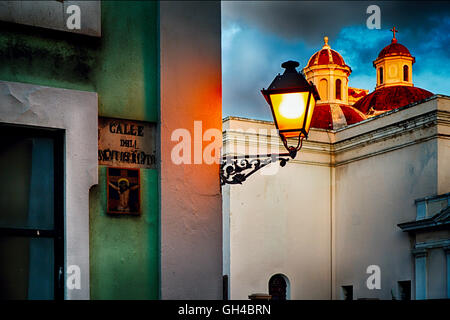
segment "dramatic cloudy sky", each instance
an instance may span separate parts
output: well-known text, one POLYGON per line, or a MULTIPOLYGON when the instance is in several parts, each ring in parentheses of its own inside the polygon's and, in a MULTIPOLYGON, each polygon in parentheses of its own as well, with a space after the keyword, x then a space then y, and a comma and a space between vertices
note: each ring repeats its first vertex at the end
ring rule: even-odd
POLYGON ((346 63, 354 70, 350 76, 350 86, 373 90, 376 83, 375 70, 372 65, 380 50, 391 42, 392 34, 389 30, 394 24, 399 31, 397 35, 398 42, 405 45, 416 58, 416 62, 413 66, 413 79, 414 85, 436 93, 450 95, 450 2, 413 2, 409 1, 395 2, 388 1, 378 2, 354 1, 350 2, 324 1, 222 1, 222 10, 223 116, 239 116, 267 120, 271 119, 270 112, 260 90, 267 87, 277 73, 282 72, 281 63, 287 60, 298 60, 302 69, 312 54, 323 46, 323 36, 328 35, 331 48, 340 52, 346 63), (369 16, 365 11, 370 4, 377 4, 381 10, 381 30, 371 30, 366 27, 366 21, 369 16))

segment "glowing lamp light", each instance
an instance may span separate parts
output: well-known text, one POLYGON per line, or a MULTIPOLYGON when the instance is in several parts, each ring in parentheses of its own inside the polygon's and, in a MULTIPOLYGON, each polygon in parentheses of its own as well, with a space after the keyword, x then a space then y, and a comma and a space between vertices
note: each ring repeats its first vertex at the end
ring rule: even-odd
POLYGON ((286 61, 281 66, 286 69, 282 75, 278 74, 268 88, 261 91, 271 109, 276 127, 285 146, 291 154, 294 158, 296 153, 301 147, 301 141, 309 136, 308 135, 312 117, 316 103, 320 98, 316 88, 312 82, 308 83, 302 74, 295 69, 300 65, 295 61, 286 61), (287 139, 298 137, 298 143, 297 147, 288 146, 287 139))
POLYGON ((297 72, 296 68, 300 63, 293 61, 286 61, 281 66, 286 69, 283 75, 278 74, 268 88, 261 91, 270 106, 276 127, 285 147, 289 153, 234 156, 223 156, 219 173, 221 185, 232 184, 240 184, 260 169, 273 162, 279 161, 279 166, 284 167, 289 159, 288 157, 295 159, 297 152, 301 149, 303 139, 307 138, 316 102, 320 98, 316 88, 312 82, 308 83, 302 74, 297 72), (288 137, 291 142, 294 138, 298 138, 296 146, 288 146, 288 137))
POLYGON ((306 104, 304 100, 304 96, 299 93, 289 93, 285 94, 275 94, 270 97, 275 105, 279 105, 279 112, 282 117, 289 119, 297 119, 301 117, 304 113, 306 104))

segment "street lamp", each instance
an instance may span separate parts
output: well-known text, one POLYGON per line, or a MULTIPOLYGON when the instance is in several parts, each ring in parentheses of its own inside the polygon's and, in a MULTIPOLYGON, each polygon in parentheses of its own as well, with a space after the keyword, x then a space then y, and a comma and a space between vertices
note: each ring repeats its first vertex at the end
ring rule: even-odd
POLYGON ((294 159, 297 153, 301 149, 303 139, 307 138, 316 102, 320 98, 316 88, 312 82, 308 83, 304 76, 295 69, 300 65, 295 61, 286 61, 281 66, 286 69, 282 75, 278 74, 267 89, 261 91, 269 105, 274 119, 274 122, 282 141, 288 153, 259 155, 231 156, 223 157, 220 171, 221 185, 228 184, 241 184, 247 177, 268 164, 275 161, 280 161, 280 165, 284 166, 289 159, 287 156, 294 159), (296 146, 288 146, 288 138, 297 138, 296 146))
POLYGON ((269 105, 271 109, 275 124, 281 138, 285 147, 289 152, 292 159, 294 159, 298 150, 300 150, 303 138, 307 138, 316 102, 320 97, 313 83, 308 83, 304 76, 295 69, 300 65, 295 61, 288 61, 281 64, 285 71, 282 75, 277 75, 267 90, 261 91, 269 105), (288 146, 287 138, 298 138, 297 147, 288 146))

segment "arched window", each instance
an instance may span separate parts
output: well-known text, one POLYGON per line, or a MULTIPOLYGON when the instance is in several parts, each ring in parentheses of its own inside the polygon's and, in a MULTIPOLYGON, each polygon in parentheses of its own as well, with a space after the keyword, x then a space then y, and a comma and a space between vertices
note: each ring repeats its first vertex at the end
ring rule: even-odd
POLYGON ((328 100, 328 83, 326 79, 321 79, 319 83, 319 95, 320 93, 321 100, 325 101, 328 100))
POLYGON ((285 276, 281 274, 277 274, 273 276, 272 276, 269 281, 269 294, 273 297, 270 299, 275 300, 287 300, 289 297, 289 281, 286 276, 285 276))
POLYGON ((342 99, 341 96, 341 81, 342 80, 338 79, 336 81, 336 86, 335 90, 336 94, 336 99, 340 100, 342 99))
POLYGON ((406 65, 404 65, 403 68, 403 81, 409 81, 409 67, 406 65))
POLYGON ((383 84, 383 69, 381 66, 379 69, 379 84, 383 84))

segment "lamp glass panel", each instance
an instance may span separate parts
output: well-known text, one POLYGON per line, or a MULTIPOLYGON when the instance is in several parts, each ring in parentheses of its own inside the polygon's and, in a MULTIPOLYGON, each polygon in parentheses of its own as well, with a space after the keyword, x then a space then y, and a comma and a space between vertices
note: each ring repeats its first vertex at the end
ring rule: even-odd
MULTIPOLYGON (((297 92, 293 93, 270 94, 270 96, 274 113, 278 126, 278 130, 298 130, 295 132, 285 132, 282 134, 286 137, 291 137, 298 136, 300 130, 303 126, 309 92, 297 92)), ((307 125, 310 124, 310 116, 307 119, 307 125)))
POLYGON ((310 102, 309 106, 309 110, 308 111, 306 124, 304 129, 308 134, 310 127, 314 111, 316 103, 315 99, 313 94, 311 94, 310 102))

